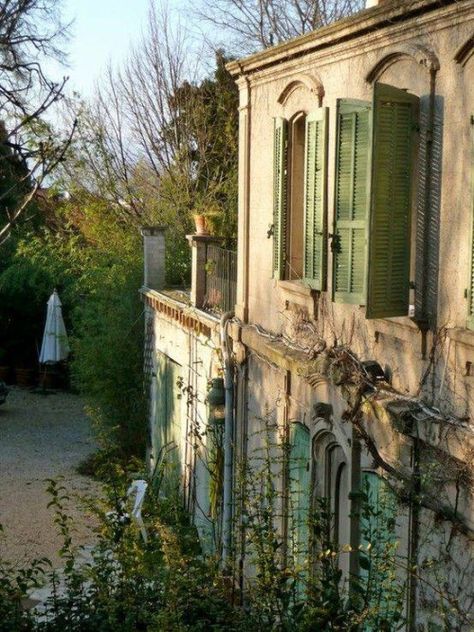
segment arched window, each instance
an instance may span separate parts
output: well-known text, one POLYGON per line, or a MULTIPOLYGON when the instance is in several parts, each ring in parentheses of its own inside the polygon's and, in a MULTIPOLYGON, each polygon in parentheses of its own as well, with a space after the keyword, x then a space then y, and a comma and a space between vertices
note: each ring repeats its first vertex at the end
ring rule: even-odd
POLYGON ((313 442, 312 467, 312 490, 313 496, 312 501, 315 511, 323 498, 329 513, 330 519, 327 525, 326 539, 335 547, 339 547, 349 543, 350 534, 349 515, 349 476, 346 457, 342 448, 333 434, 328 431, 323 434, 316 436, 313 442))

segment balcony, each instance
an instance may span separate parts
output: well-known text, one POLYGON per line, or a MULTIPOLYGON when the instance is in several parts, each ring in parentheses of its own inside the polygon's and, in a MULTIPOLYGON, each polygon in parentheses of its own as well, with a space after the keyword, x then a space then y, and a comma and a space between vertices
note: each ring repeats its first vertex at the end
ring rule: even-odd
POLYGON ((165 283, 165 226, 149 226, 142 229, 144 240, 144 281, 142 292, 145 301, 156 311, 188 328, 198 328, 197 322, 203 322, 208 326, 210 322, 217 322, 222 313, 234 310, 236 299, 237 271, 237 252, 223 247, 222 239, 207 235, 194 234, 186 236, 191 247, 191 286, 189 290, 182 288, 172 288, 165 283))

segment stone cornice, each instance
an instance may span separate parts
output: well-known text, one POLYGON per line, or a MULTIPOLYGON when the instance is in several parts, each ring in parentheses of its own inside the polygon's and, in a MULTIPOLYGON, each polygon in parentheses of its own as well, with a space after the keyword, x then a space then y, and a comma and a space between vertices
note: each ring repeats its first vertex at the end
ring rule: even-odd
POLYGON ((409 2, 405 0, 393 0, 380 6, 368 9, 307 34, 262 51, 244 59, 231 62, 227 65, 228 70, 236 77, 261 71, 291 60, 295 60, 304 55, 330 48, 350 41, 384 28, 414 21, 437 10, 441 10, 452 7, 455 11, 472 10, 472 2, 468 0, 413 0, 409 2))

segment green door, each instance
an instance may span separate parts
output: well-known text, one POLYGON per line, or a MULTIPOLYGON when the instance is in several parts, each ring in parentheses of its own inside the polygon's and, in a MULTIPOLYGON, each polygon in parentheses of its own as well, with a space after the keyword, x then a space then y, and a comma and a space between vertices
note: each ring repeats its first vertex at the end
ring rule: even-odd
POLYGON ((362 472, 362 485, 363 499, 361 509, 360 527, 361 533, 360 572, 361 588, 364 590, 368 613, 362 628, 365 632, 375 632, 386 629, 396 629, 402 613, 404 589, 396 575, 398 544, 395 531, 397 511, 397 502, 395 494, 384 479, 374 472, 362 472))
POLYGON ((182 428, 180 411, 181 407, 181 393, 180 389, 181 367, 162 353, 157 353, 156 365, 155 415, 152 423, 151 436, 152 446, 151 446, 155 464, 162 464, 164 478, 179 479, 181 472, 180 468, 181 462, 180 456, 183 439, 182 434, 182 428))
POLYGON ((310 501, 310 436, 309 429, 301 423, 293 422, 291 428, 290 435, 289 488, 290 493, 289 548, 297 565, 302 565, 308 554, 308 546, 309 532, 308 525, 310 501))

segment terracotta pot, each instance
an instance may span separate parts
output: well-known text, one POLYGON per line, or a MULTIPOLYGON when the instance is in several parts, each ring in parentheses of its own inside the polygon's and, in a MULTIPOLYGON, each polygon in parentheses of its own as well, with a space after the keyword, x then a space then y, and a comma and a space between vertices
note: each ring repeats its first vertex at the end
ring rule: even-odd
POLYGON ((35 385, 36 377, 36 373, 35 369, 27 368, 15 368, 16 382, 18 386, 30 387, 35 385))
POLYGON ((203 215, 194 215, 196 234, 201 235, 208 235, 209 231, 207 221, 205 216, 203 215))

